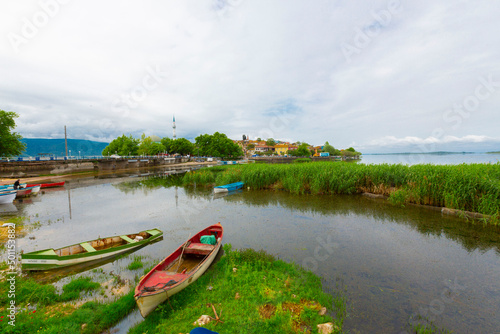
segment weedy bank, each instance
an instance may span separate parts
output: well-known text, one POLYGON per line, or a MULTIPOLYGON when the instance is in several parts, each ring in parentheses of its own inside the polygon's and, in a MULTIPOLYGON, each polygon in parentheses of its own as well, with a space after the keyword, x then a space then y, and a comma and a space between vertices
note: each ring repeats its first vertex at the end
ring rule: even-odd
POLYGON ((209 168, 187 173, 183 179, 183 185, 220 185, 240 181, 245 182, 245 186, 254 189, 277 189, 299 194, 353 194, 366 192, 386 195, 393 204, 402 205, 409 203, 436 206, 477 213, 488 216, 491 223, 498 224, 500 220, 500 163, 490 164, 435 165, 429 164, 414 165, 390 164, 370 165, 341 162, 316 162, 310 163, 281 165, 263 164, 253 164, 233 166, 222 166, 215 169, 209 168))
POLYGON ((298 266, 281 261, 262 251, 258 252, 250 249, 244 250, 232 250, 230 245, 224 245, 224 255, 202 276, 194 283, 162 304, 143 322, 131 329, 129 333, 187 333, 198 325, 193 324, 204 314, 214 318, 203 327, 222 333, 316 333, 318 324, 332 322, 334 333, 340 333, 345 315, 345 303, 341 296, 334 297, 322 291, 320 278, 298 266))

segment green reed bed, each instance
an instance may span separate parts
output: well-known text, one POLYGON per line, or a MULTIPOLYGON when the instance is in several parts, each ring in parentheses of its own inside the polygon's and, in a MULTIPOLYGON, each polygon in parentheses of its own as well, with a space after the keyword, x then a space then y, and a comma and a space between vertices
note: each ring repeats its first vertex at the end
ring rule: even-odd
POLYGON ((341 162, 317 162, 311 163, 282 165, 256 164, 229 166, 213 171, 202 170, 186 174, 183 184, 218 185, 241 181, 245 182, 245 186, 255 189, 280 189, 299 194, 309 193, 316 194, 353 194, 366 192, 387 195, 392 203, 399 205, 410 203, 444 207, 492 216, 494 222, 498 222, 500 215, 500 164, 477 164, 439 165, 423 164, 410 166, 399 164, 366 165, 341 162))

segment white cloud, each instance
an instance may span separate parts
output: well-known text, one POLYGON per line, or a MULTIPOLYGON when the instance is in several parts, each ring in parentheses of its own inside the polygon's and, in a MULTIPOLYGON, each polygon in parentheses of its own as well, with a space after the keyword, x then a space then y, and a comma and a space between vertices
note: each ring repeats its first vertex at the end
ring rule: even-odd
POLYGON ((491 76, 499 82, 500 23, 496 17, 500 4, 484 0, 445 4, 431 1, 409 2, 401 1, 398 10, 391 12, 393 1, 336 2, 293 0, 286 2, 255 0, 197 2, 117 1, 84 1, 41 0, 5 3, 0 14, 0 31, 4 32, 0 44, 0 109, 15 111, 20 114, 17 131, 26 137, 61 137, 66 124, 71 138, 112 139, 124 133, 138 136, 143 132, 165 136, 172 135, 171 118, 176 115, 178 136, 193 138, 202 133, 223 132, 236 139, 243 134, 304 141, 315 145, 328 141, 338 148, 349 147, 354 141, 360 147, 401 145, 434 142, 442 145, 447 137, 466 138, 472 134, 498 139, 500 89, 496 87, 469 115, 446 112, 475 94, 481 78, 491 76), (14 49, 9 36, 29 31, 26 21, 34 24, 37 32, 14 49), (342 48, 347 43, 358 49, 348 62, 342 48), (52 15, 40 4, 50 4, 58 10, 52 15), (151 69, 161 73, 158 80, 151 77, 151 69), (42 25, 40 20, 44 12, 50 19, 42 25))

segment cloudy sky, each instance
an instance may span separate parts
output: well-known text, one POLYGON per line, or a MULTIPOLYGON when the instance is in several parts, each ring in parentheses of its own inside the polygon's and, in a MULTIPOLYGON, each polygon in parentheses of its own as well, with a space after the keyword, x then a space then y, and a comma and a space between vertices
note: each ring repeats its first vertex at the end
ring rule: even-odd
POLYGON ((234 140, 246 136, 306 142, 319 146, 327 141, 337 148, 353 147, 365 153, 445 150, 468 151, 500 150, 500 19, 500 2, 488 0, 454 1, 363 0, 357 1, 260 0, 116 1, 27 0, 0 2, 0 109, 19 113, 16 131, 26 138, 63 138, 66 124, 69 138, 109 141, 123 134, 172 136, 172 116, 176 118, 177 136, 192 140, 200 134, 222 132, 234 140))

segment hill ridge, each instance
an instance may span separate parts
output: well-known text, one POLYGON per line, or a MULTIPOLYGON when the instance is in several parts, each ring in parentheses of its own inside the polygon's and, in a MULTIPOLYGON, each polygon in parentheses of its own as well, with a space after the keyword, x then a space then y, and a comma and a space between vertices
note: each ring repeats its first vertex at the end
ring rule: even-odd
MULTIPOLYGON (((24 138, 20 141, 26 144, 26 149, 21 156, 33 156, 46 155, 65 156, 65 142, 64 138, 57 139, 37 138, 24 138)), ((67 139, 68 147, 68 155, 77 156, 88 156, 101 155, 103 150, 109 143, 80 139, 67 139)))

